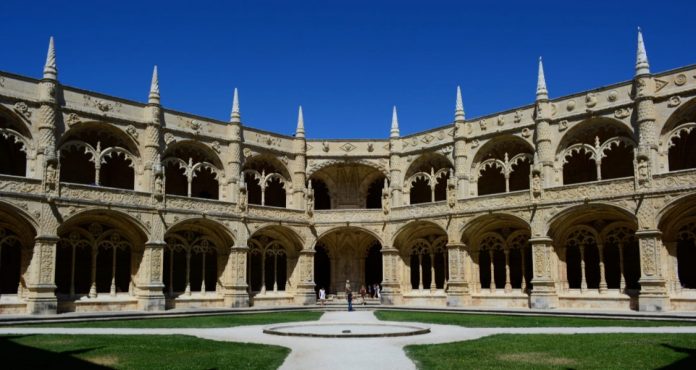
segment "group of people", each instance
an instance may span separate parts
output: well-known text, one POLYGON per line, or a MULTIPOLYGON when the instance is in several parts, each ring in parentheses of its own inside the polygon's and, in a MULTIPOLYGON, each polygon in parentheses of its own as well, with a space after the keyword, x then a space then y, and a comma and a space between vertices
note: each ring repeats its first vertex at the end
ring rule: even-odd
MULTIPOLYGON (((361 303, 366 306, 366 298, 369 293, 369 298, 381 298, 381 289, 379 284, 375 283, 376 284, 368 285, 367 289, 363 284, 359 291, 361 298, 361 303)), ((351 287, 350 281, 346 280, 345 290, 346 294, 346 298, 348 303, 348 311, 353 311, 353 293, 351 287)), ((321 305, 324 306, 326 299, 326 292, 324 288, 320 287, 318 294, 321 305)))

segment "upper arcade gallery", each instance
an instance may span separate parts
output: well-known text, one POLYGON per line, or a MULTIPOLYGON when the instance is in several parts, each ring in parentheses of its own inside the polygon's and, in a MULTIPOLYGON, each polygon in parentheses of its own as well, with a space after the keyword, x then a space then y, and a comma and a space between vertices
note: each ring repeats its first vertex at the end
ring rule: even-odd
POLYGON ((301 109, 293 138, 243 126, 236 89, 229 123, 163 109, 155 68, 146 105, 65 86, 59 83, 55 49, 52 38, 41 81, 0 71, 0 313, 44 313, 113 310, 160 310, 176 307, 238 307, 252 305, 314 304, 319 286, 340 296, 348 279, 353 287, 381 283, 383 304, 453 306, 665 310, 696 310, 696 71, 696 65, 652 74, 640 32, 633 80, 550 100, 540 59, 535 102, 529 106, 466 120, 461 92, 457 89, 453 124, 401 137, 395 108, 388 140, 307 140, 301 109))

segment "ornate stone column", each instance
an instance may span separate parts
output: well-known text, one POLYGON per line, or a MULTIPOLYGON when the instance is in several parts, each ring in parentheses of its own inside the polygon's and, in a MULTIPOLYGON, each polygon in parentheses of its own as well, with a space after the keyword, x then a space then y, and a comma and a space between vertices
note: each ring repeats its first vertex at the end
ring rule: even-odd
POLYGON ((555 284, 551 274, 552 256, 553 252, 552 239, 547 237, 534 237, 529 240, 532 252, 532 264, 533 268, 532 289, 530 296, 530 304, 531 308, 543 309, 556 308, 558 305, 558 298, 555 287, 555 284))
POLYGON ((247 290, 247 261, 249 250, 248 246, 241 244, 230 247, 229 253, 226 257, 226 263, 224 267, 222 280, 224 303, 225 307, 249 307, 249 294, 247 290))
POLYGON ((55 268, 58 237, 54 235, 41 235, 36 237, 28 272, 27 291, 27 312, 31 314, 53 314, 57 313, 57 299, 55 293, 55 268))
POLYGON ((448 242, 447 247, 449 278, 447 285, 447 306, 460 307, 467 305, 471 303, 471 298, 469 292, 469 280, 466 274, 468 254, 467 247, 464 243, 448 242))
POLYGON ((292 180, 292 208, 297 209, 305 209, 305 197, 306 175, 306 142, 302 109, 300 106, 298 116, 298 122, 295 137, 293 141, 293 149, 295 156, 293 163, 292 180))
POLYGON ((467 160, 468 160, 466 147, 467 129, 464 108, 460 88, 457 86, 457 95, 455 109, 455 117, 454 124, 455 128, 454 139, 454 170, 457 186, 457 199, 462 199, 468 196, 469 175, 467 169, 467 160))
POLYGON ((298 286, 294 299, 296 304, 308 305, 312 305, 316 304, 316 297, 314 277, 314 256, 316 252, 311 247, 304 249, 300 252, 298 264, 300 271, 298 286))
POLYGON ((670 302, 666 287, 666 282, 661 261, 661 248, 663 248, 661 238, 661 232, 658 230, 640 230, 635 234, 639 241, 641 276, 639 281, 641 288, 639 296, 639 311, 666 311, 670 309, 670 302))
MULTIPOLYGON (((138 309, 146 311, 161 311, 165 309, 165 297, 163 293, 164 284, 163 283, 163 273, 162 268, 163 264, 165 241, 149 241, 145 244, 140 267, 140 280, 137 287, 138 309)), ((172 280, 169 285, 174 285, 172 280)))
POLYGON ((398 269, 400 268, 399 251, 393 247, 384 245, 381 250, 383 266, 383 276, 381 296, 381 303, 388 305, 399 304, 403 300, 401 299, 400 284, 398 269))

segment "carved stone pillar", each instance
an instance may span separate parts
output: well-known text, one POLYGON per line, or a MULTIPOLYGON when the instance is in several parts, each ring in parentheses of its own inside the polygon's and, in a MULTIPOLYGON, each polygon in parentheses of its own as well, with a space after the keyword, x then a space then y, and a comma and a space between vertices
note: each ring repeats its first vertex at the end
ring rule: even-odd
POLYGON ((139 270, 139 280, 137 288, 138 309, 146 311, 163 311, 165 308, 165 297, 163 293, 164 284, 163 283, 163 273, 162 269, 163 263, 164 250, 166 243, 162 241, 151 241, 146 243, 143 252, 139 270))
POLYGON ((530 304, 531 308, 546 309, 558 307, 558 299, 553 278, 551 275, 552 256, 553 252, 552 239, 545 237, 536 237, 529 240, 532 252, 532 264, 533 268, 532 289, 530 296, 530 304))
POLYGON ((30 264, 28 270, 27 293, 27 312, 31 314, 53 314, 57 313, 57 299, 55 293, 55 269, 56 253, 58 238, 57 236, 38 236, 35 240, 30 264))
POLYGON ((639 281, 641 288, 639 296, 639 311, 666 311, 670 309, 670 302, 666 287, 666 282, 661 262, 662 248, 661 234, 659 230, 643 230, 635 232, 639 242, 641 276, 639 281))
POLYGON ((398 304, 401 303, 400 281, 400 277, 397 270, 400 268, 399 251, 391 246, 383 246, 381 250, 382 254, 383 270, 383 276, 381 296, 381 303, 388 305, 398 304))
POLYGON ((460 307, 470 304, 471 298, 469 294, 469 279, 465 272, 467 271, 466 267, 468 256, 468 252, 464 243, 449 242, 447 245, 448 264, 448 269, 449 279, 447 285, 447 306, 460 307))
POLYGON ((670 273, 666 274, 670 277, 670 284, 671 292, 677 294, 681 292, 681 283, 679 277, 678 263, 677 254, 677 242, 663 242, 663 243, 667 249, 669 261, 665 264, 670 267, 669 268, 670 273))
POLYGON ((247 289, 247 261, 249 249, 246 245, 238 245, 230 248, 229 254, 225 256, 226 258, 226 263, 223 270, 223 277, 222 279, 224 303, 225 307, 249 307, 249 295, 247 289))
POLYGON ((316 304, 316 298, 314 276, 314 259, 315 251, 312 249, 304 249, 300 252, 298 264, 300 271, 299 281, 297 287, 298 288, 295 295, 295 303, 305 305, 312 305, 316 304))

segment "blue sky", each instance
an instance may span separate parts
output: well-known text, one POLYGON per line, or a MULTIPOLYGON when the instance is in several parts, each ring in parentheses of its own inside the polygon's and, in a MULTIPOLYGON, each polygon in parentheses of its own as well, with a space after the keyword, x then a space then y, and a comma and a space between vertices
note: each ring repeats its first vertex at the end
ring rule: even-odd
POLYGON ((184 2, 72 1, 56 2, 3 0, 0 4, 0 70, 40 78, 49 35, 55 35, 60 81, 64 84, 145 103, 153 64, 159 65, 162 104, 168 108, 223 120, 228 120, 233 87, 239 87, 243 123, 251 126, 286 134, 294 133, 298 105, 302 104, 308 138, 387 138, 393 104, 398 107, 402 136, 452 122, 456 85, 461 85, 468 119, 532 103, 534 99, 537 57, 542 54, 551 98, 630 79, 634 71, 636 27, 642 26, 653 73, 696 63, 696 50, 694 46, 696 1, 614 1, 554 2, 376 1, 282 1, 184 2))

